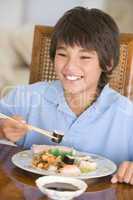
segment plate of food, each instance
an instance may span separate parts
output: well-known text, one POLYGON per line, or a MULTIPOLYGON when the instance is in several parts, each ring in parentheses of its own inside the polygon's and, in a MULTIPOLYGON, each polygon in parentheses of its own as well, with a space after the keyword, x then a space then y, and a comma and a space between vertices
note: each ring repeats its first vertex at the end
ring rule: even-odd
POLYGON ((24 170, 34 173, 42 175, 51 175, 62 176, 73 177, 81 179, 97 178, 107 176, 112 174, 116 171, 117 167, 116 167, 115 163, 108 159, 99 155, 86 153, 77 151, 75 149, 67 147, 61 146, 38 145, 33 145, 31 149, 32 150, 25 150, 17 153, 12 157, 12 161, 14 165, 24 170))

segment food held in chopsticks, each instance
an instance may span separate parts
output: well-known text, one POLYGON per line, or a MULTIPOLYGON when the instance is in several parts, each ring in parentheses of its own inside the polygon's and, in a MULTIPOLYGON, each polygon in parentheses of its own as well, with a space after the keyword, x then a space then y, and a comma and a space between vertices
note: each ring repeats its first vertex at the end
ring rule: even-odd
MULTIPOLYGON (((60 143, 62 141, 64 134, 63 133, 59 133, 56 131, 52 132, 42 129, 39 128, 31 125, 30 124, 26 124, 29 130, 32 130, 42 134, 50 138, 51 138, 52 141, 56 143, 60 143)), ((0 113, 0 118, 8 119, 18 123, 20 123, 15 119, 2 113, 0 113)))
POLYGON ((56 131, 54 131, 53 133, 53 137, 54 136, 51 140, 56 143, 60 143, 61 142, 64 135, 65 134, 59 133, 56 131))
MULTIPOLYGON (((34 154, 32 162, 33 167, 50 171, 54 173, 57 173, 61 175, 68 176, 78 176, 82 174, 91 172, 96 170, 97 165, 95 161, 89 156, 83 155, 82 156, 78 155, 76 151, 73 149, 69 148, 65 149, 65 146, 64 148, 59 146, 52 146, 50 149, 50 146, 45 145, 44 148, 43 147, 43 145, 41 145, 41 149, 42 147, 43 149, 41 152, 37 153, 34 154)), ((33 148, 35 151, 35 146, 33 148)))

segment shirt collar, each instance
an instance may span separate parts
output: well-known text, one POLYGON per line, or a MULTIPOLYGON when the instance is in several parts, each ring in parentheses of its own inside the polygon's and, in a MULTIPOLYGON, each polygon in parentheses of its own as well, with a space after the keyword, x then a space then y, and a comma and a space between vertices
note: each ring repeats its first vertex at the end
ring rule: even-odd
POLYGON ((45 94, 47 94, 44 97, 47 101, 55 105, 56 107, 57 105, 59 110, 64 112, 74 117, 76 117, 75 113, 72 112, 68 105, 64 96, 64 90, 60 81, 58 79, 57 81, 53 81, 49 83, 49 86, 45 94))
MULTIPOLYGON (((64 90, 60 81, 58 79, 57 81, 53 81, 49 83, 49 87, 48 87, 44 97, 47 101, 53 104, 58 107, 59 110, 64 112, 74 117, 76 117, 75 113, 72 112, 68 105, 64 96, 64 90)), ((118 99, 121 95, 116 91, 109 87, 108 83, 103 89, 100 95, 97 99, 96 102, 90 107, 94 106, 97 112, 103 112, 111 106, 112 104, 113 103, 118 100, 118 99)), ((90 108, 86 109, 89 110, 90 108)))
POLYGON ((108 86, 110 85, 108 83, 103 89, 99 97, 98 97, 96 102, 95 103, 95 107, 98 112, 103 112, 108 109, 111 105, 119 99, 120 99, 121 94, 116 91, 108 86))

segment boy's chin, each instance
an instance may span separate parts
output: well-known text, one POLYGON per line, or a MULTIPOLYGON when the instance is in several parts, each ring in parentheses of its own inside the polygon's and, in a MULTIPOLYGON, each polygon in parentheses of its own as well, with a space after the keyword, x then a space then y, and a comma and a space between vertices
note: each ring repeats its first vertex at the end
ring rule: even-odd
POLYGON ((64 88, 64 90, 65 94, 74 95, 78 95, 82 93, 82 90, 71 88, 67 89, 69 88, 64 88))

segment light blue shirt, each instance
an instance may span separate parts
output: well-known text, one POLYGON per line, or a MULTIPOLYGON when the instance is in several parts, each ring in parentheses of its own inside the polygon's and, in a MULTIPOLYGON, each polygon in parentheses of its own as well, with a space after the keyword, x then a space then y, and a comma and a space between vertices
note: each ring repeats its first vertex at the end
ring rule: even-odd
MULTIPOLYGON (((86 152, 99 154, 107 157, 117 163, 127 160, 133 161, 133 104, 126 97, 122 96, 107 85, 105 86, 97 100, 92 106, 87 109, 78 117, 73 113, 67 104, 64 96, 64 92, 60 82, 58 81, 54 81, 50 83, 41 82, 30 85, 24 86, 20 86, 13 90, 10 94, 0 101, 0 112, 1 112, 10 116, 15 115, 19 115, 23 117, 28 123, 34 126, 51 131, 55 130, 64 133, 63 139, 60 145, 65 145, 73 147, 78 150, 86 152)), ((21 140, 16 143, 22 145, 27 148, 31 147, 32 144, 55 144, 48 138, 40 134, 33 131, 29 131, 21 140)))

